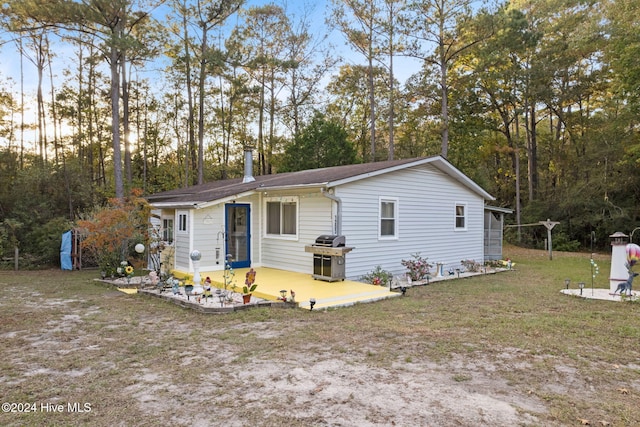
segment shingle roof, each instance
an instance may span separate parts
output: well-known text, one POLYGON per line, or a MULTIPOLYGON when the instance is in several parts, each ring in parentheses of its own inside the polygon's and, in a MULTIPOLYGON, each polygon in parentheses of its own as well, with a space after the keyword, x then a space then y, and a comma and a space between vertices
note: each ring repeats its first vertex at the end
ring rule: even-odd
MULTIPOLYGON (((331 167, 268 175, 255 176, 255 181, 244 183, 242 178, 214 181, 198 185, 157 193, 146 197, 150 203, 156 205, 176 205, 193 206, 203 203, 211 202, 256 190, 264 190, 272 188, 281 188, 307 186, 329 186, 340 181, 364 178, 373 174, 383 173, 417 164, 432 162, 438 162, 440 168, 444 167, 449 174, 457 170, 441 157, 428 157, 377 162, 331 167)), ((469 181, 466 185, 475 184, 458 171, 459 175, 469 181)), ((485 190, 478 188, 481 192, 485 190)))

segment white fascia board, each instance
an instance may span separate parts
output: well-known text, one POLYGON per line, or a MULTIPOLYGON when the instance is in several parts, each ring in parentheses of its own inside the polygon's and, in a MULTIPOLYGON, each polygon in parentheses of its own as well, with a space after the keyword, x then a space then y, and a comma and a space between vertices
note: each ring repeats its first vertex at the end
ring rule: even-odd
POLYGON ((485 210, 508 214, 512 214, 514 212, 513 209, 500 207, 488 205, 485 205, 485 210))
POLYGON ((153 208, 162 209, 192 209, 197 208, 197 202, 189 202, 185 203, 185 202, 180 203, 168 202, 158 202, 156 203, 149 203, 153 208))
POLYGON ((195 209, 199 209, 213 206, 226 203, 232 201, 236 200, 240 198, 247 197, 256 194, 255 190, 251 190, 245 192, 236 194, 218 199, 210 201, 204 202, 199 203, 194 206, 195 209))
POLYGON ((278 186, 267 186, 259 187, 255 189, 256 192, 279 191, 289 190, 293 190, 309 188, 324 188, 328 186, 328 182, 321 183, 301 184, 278 186))

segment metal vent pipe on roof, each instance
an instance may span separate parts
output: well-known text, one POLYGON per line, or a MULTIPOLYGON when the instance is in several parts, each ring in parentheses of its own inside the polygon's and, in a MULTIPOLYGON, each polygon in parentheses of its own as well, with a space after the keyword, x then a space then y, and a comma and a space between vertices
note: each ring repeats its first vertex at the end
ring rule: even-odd
POLYGON ((249 146, 244 146, 244 174, 243 183, 247 183, 255 181, 253 174, 253 155, 252 153, 253 147, 249 146))

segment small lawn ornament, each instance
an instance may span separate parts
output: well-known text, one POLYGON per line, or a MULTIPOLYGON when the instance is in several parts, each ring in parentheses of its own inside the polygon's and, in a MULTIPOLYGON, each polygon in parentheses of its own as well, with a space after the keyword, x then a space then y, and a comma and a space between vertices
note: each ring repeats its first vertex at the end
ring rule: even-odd
POLYGON ((626 245, 625 249, 627 261, 625 264, 628 273, 628 277, 626 281, 619 283, 616 289, 612 295, 618 294, 621 296, 632 296, 632 286, 634 278, 639 275, 632 270, 635 265, 640 259, 640 246, 631 243, 626 245))
POLYGON ((246 273, 245 280, 245 284, 243 287, 243 301, 245 305, 250 302, 252 292, 254 292, 258 285, 255 283, 256 275, 256 271, 252 268, 246 273))
POLYGON ((149 274, 149 280, 152 286, 157 287, 159 283, 160 279, 156 271, 151 271, 149 274))
POLYGON ((630 267, 629 270, 629 276, 626 282, 621 282, 618 286, 616 290, 612 295, 617 295, 615 294, 631 296, 631 294, 634 277, 638 276, 639 273, 638 273, 633 272, 630 267))
POLYGON ((203 295, 205 299, 205 301, 210 297, 212 298, 213 296, 211 290, 211 281, 210 277, 207 276, 204 282, 204 293, 203 295))

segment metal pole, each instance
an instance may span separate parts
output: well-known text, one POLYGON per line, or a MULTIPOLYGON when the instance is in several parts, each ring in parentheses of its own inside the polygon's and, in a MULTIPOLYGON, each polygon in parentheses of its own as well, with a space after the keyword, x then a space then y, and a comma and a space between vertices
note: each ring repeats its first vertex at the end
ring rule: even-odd
POLYGON ((594 250, 593 252, 595 237, 595 231, 591 231, 591 258, 590 262, 591 266, 591 271, 592 297, 594 294, 594 250))

